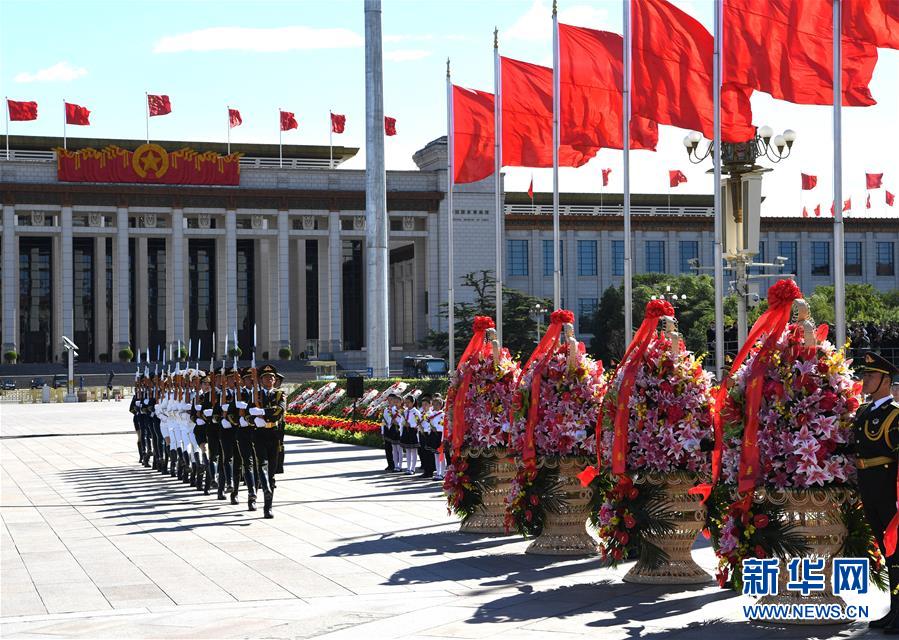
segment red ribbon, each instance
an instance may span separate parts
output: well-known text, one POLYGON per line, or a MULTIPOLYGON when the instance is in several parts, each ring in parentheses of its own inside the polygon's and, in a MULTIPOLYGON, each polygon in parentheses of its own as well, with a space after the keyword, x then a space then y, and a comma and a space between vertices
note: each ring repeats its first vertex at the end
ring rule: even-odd
POLYGON ((522 458, 526 469, 530 472, 536 471, 536 459, 535 432, 538 416, 538 405, 543 372, 548 362, 549 357, 555 352, 563 324, 575 322, 573 312, 566 310, 556 310, 551 315, 550 324, 540 342, 523 367, 520 375, 523 376, 531 364, 536 362, 536 366, 532 377, 526 429, 522 453, 522 458))
POLYGON ((897 538, 899 538, 899 469, 897 469, 897 512, 893 517, 884 532, 883 541, 884 539, 884 557, 889 558, 895 554, 897 546, 897 538))
MULTIPOLYGON (((467 401, 467 393, 470 386, 472 375, 472 369, 470 365, 464 374, 456 391, 453 404, 453 425, 451 433, 451 439, 453 446, 453 457, 454 461, 459 458, 467 427, 465 416, 465 409, 467 401)), ((473 325, 473 335, 459 360, 457 371, 461 371, 462 366, 467 363, 471 365, 478 357, 486 346, 485 341, 486 330, 496 328, 493 319, 485 316, 476 316, 473 325)))

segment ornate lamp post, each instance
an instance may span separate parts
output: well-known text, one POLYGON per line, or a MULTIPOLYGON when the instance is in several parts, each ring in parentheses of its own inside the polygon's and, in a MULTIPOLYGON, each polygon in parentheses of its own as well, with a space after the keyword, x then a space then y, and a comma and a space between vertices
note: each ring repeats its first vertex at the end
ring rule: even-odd
POLYGON ((532 310, 536 317, 537 330, 536 335, 536 343, 540 342, 542 336, 541 331, 541 321, 545 314, 549 310, 541 303, 536 303, 532 310))

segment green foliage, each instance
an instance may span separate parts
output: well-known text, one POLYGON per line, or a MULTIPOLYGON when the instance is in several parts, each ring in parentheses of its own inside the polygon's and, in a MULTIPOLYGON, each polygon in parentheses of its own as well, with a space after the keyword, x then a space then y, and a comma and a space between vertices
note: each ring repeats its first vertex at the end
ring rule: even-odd
POLYGON ((841 557, 854 558, 869 558, 869 573, 871 581, 882 591, 886 591, 889 587, 887 568, 879 551, 870 526, 865 516, 860 499, 856 497, 843 503, 842 508, 842 516, 848 532, 842 548, 837 555, 841 557))
POLYGON ((186 360, 188 355, 188 350, 187 348, 182 346, 181 348, 177 350, 176 357, 180 360, 186 360))
POLYGON ((289 346, 285 347, 281 347, 278 352, 279 357, 280 359, 289 360, 292 354, 291 348, 289 346))
POLYGON ((347 444, 363 446, 375 448, 383 448, 384 443, 379 433, 352 432, 347 430, 339 429, 316 427, 309 427, 291 424, 285 425, 285 433, 292 435, 347 444))
POLYGON ((122 349, 118 353, 120 361, 124 362, 128 362, 132 360, 134 356, 134 354, 130 347, 126 347, 122 349))
POLYGON ((522 537, 536 537, 541 534, 545 523, 547 510, 556 513, 563 513, 567 507, 567 495, 563 488, 558 469, 543 466, 532 476, 524 469, 519 471, 515 485, 520 489, 518 495, 514 498, 507 516, 507 531, 512 525, 522 537))
POLYGON ((463 523, 474 514, 478 507, 482 505, 484 493, 494 487, 496 483, 494 475, 497 465, 496 459, 488 456, 469 456, 460 458, 460 466, 455 471, 458 476, 459 483, 455 489, 459 494, 458 502, 448 501, 448 508, 454 513, 461 518, 463 523))
MULTIPOLYGON (((886 293, 880 293, 870 284, 846 284, 846 317, 853 322, 871 322, 882 323, 899 321, 899 291, 893 291, 886 293)), ((818 286, 808 300, 812 315, 816 322, 833 324, 835 320, 834 304, 834 286, 818 286)))
MULTIPOLYGON (((551 305, 550 301, 529 295, 515 289, 503 287, 503 346, 508 348, 513 358, 519 359, 528 356, 534 349, 537 339, 537 323, 533 310, 538 303, 549 309, 551 305)), ((455 335, 457 356, 471 337, 473 321, 476 314, 495 318, 496 309, 495 290, 496 283, 491 271, 484 270, 466 274, 463 278, 463 286, 473 292, 473 302, 455 303, 455 335)), ((448 357, 448 333, 431 331, 422 345, 443 357, 448 357)), ((439 314, 441 318, 448 318, 448 305, 441 302, 439 314)))
POLYGON ((4 353, 4 358, 6 362, 11 364, 17 362, 18 355, 15 350, 9 350, 4 353))

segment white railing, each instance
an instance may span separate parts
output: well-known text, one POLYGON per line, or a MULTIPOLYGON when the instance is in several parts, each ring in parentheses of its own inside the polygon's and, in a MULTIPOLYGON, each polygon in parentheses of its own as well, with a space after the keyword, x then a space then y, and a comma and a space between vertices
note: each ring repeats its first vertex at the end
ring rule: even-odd
MULTIPOLYGON (((708 217, 712 215, 712 207, 690 206, 685 207, 667 206, 631 206, 631 215, 642 216, 666 215, 686 217, 708 217)), ((623 215, 623 205, 560 205, 559 210, 561 216, 614 216, 619 217, 623 215)), ((551 216, 553 212, 553 205, 507 204, 503 208, 506 215, 536 215, 551 216)))
MULTIPOLYGON (((267 157, 252 157, 242 156, 239 161, 241 167, 260 168, 308 169, 312 168, 325 169, 330 168, 330 160, 323 158, 285 158, 282 163, 279 159, 267 157)), ((52 151, 10 150, 7 158, 5 149, 0 149, 0 160, 40 162, 56 162, 56 154, 52 151)), ((335 167, 339 164, 339 160, 335 159, 334 163, 335 167)))
POLYGON ((51 151, 12 150, 9 150, 8 158, 5 149, 0 151, 0 159, 19 161, 52 162, 55 162, 56 158, 55 152, 51 151))

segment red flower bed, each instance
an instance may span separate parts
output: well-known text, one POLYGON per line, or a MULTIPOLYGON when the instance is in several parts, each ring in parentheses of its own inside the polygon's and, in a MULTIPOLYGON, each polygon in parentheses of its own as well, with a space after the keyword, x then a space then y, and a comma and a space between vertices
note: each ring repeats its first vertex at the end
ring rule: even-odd
POLYGON ((287 415, 285 418, 286 423, 309 428, 320 428, 340 430, 356 433, 378 433, 380 430, 380 423, 368 420, 356 420, 354 423, 353 420, 321 415, 287 415))

